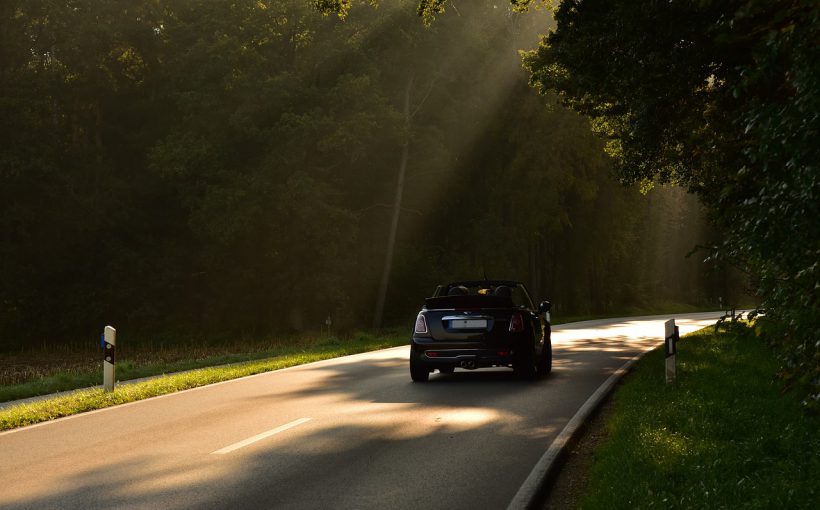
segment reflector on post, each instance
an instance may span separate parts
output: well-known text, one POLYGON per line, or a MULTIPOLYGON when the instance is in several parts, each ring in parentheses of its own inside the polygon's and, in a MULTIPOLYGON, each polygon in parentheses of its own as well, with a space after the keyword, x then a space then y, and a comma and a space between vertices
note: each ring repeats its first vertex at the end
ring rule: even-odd
POLYGON ((116 329, 111 326, 106 326, 104 329, 103 338, 104 360, 104 389, 106 392, 110 392, 114 390, 115 380, 115 366, 116 358, 115 354, 116 336, 116 329))
POLYGON ((665 368, 666 382, 669 383, 674 382, 676 375, 676 347, 678 336, 678 328, 675 324, 675 319, 671 319, 665 323, 665 368))

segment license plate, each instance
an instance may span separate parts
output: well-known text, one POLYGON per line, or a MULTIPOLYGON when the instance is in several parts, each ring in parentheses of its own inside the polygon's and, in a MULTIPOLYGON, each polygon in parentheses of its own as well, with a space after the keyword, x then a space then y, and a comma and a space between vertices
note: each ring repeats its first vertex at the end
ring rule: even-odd
POLYGON ((450 329, 479 329, 487 327, 487 319, 457 319, 455 320, 450 320, 450 329))

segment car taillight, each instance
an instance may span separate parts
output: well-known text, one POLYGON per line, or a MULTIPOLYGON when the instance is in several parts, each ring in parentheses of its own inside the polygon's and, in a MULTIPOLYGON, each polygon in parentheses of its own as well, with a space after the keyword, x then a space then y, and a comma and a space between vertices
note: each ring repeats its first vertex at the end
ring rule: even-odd
POLYGON ((420 314, 419 314, 416 321, 415 326, 414 332, 421 334, 428 334, 428 328, 425 316, 420 314))
POLYGON ((514 313, 511 317, 510 322, 509 331, 518 333, 524 331, 524 325, 523 316, 519 313, 514 313))

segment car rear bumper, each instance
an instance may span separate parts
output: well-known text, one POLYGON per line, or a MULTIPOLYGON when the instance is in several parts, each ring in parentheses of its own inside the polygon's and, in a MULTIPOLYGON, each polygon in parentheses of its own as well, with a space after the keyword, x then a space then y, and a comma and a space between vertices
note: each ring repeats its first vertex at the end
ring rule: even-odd
POLYGON ((425 338, 421 339, 413 338, 411 345, 412 355, 431 368, 446 367, 478 368, 496 366, 511 366, 514 362, 515 351, 514 346, 506 342, 501 345, 488 345, 484 343, 468 342, 443 342, 425 338))

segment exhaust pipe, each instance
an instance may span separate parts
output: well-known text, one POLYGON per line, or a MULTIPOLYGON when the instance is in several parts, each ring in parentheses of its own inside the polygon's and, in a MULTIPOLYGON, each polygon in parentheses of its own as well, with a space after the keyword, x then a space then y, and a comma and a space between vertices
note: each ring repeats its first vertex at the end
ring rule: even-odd
POLYGON ((461 361, 459 366, 462 368, 466 369, 473 370, 477 368, 476 363, 474 360, 468 360, 466 361, 461 361))

